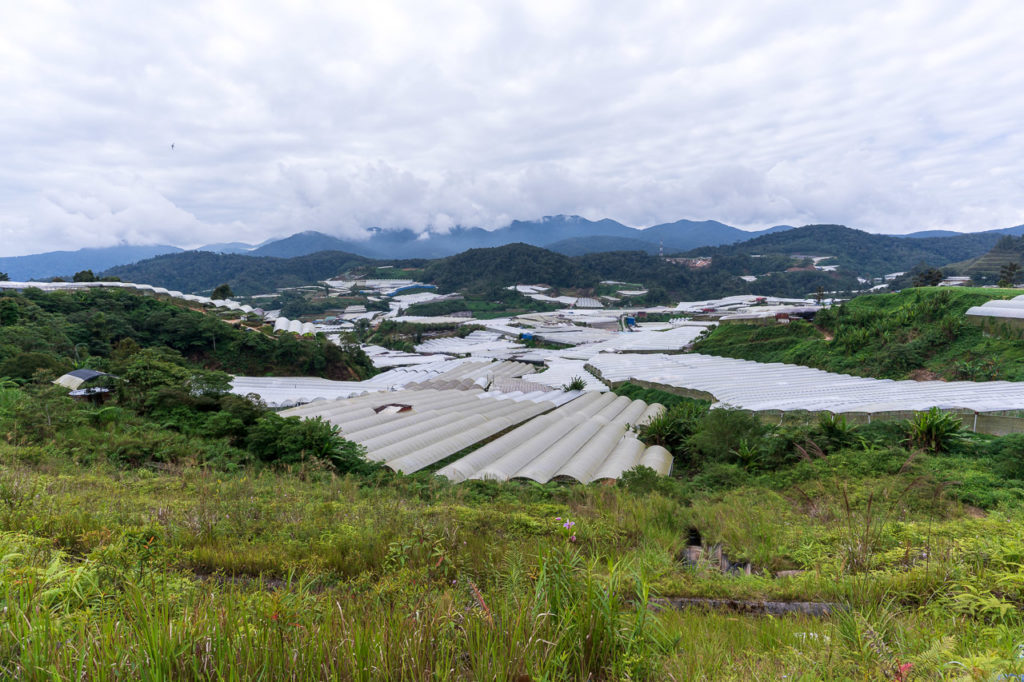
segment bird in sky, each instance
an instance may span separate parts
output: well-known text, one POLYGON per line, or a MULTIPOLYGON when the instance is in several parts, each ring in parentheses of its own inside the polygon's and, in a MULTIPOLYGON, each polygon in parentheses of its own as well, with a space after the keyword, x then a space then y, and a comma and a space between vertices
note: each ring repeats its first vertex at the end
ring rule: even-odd
POLYGON ((170 147, 172 151, 175 149, 175 143, 171 143, 170 147))

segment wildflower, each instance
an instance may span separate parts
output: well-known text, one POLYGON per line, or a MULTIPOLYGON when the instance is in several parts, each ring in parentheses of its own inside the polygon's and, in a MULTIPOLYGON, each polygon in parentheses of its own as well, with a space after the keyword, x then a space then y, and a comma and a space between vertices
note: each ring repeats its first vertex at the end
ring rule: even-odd
POLYGON ((575 522, 567 520, 563 525, 564 529, 571 529, 572 527, 576 525, 575 522))
POLYGON ((562 518, 560 517, 555 517, 555 521, 560 522, 562 521, 562 518))
POLYGON ((575 534, 574 534, 569 537, 570 542, 574 542, 576 541, 576 537, 575 534))

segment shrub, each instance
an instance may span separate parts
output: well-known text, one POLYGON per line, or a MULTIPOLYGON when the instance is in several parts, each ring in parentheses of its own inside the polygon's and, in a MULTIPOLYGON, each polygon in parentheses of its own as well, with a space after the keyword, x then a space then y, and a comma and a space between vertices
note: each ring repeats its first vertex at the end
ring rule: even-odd
POLYGON ((897 421, 885 421, 877 420, 859 427, 857 433, 864 443, 880 447, 892 447, 899 446, 904 442, 906 434, 904 424, 897 421))
POLYGON ((814 441, 828 451, 837 450, 855 443, 859 440, 857 426, 849 423, 844 415, 840 415, 827 412, 821 412, 818 417, 817 431, 821 436, 814 441))
POLYGON ((574 376, 569 383, 562 386, 563 391, 583 391, 586 387, 586 380, 581 376, 574 376))
POLYGON ((379 469, 379 465, 365 460, 363 448, 357 444, 343 439, 338 434, 338 428, 321 418, 301 420, 296 417, 285 418, 275 413, 268 413, 259 418, 250 430, 246 443, 247 449, 261 461, 288 464, 298 463, 314 459, 330 463, 341 473, 366 474, 379 469))
POLYGON ((694 462, 688 442, 696 426, 707 412, 707 404, 699 401, 687 401, 676 404, 637 428, 638 436, 646 445, 659 445, 667 449, 673 456, 674 468, 678 470, 690 468, 694 462))
POLYGON ((907 445, 911 447, 919 447, 929 452, 938 453, 947 452, 962 440, 962 422, 956 417, 933 407, 926 412, 919 412, 905 423, 907 445))
POLYGON ((1024 434, 1017 433, 1005 436, 991 441, 983 451, 993 460, 995 473, 1005 479, 1011 479, 1024 480, 1024 434))
POLYGON ((686 440, 695 455, 708 462, 728 462, 735 459, 734 452, 743 447, 745 442, 747 447, 757 442, 765 435, 769 428, 755 415, 746 411, 730 409, 716 409, 708 412, 698 423, 693 434, 686 440))
POLYGON ((706 465, 701 472, 691 479, 691 483, 696 489, 710 491, 721 491, 741 487, 750 483, 751 477, 744 469, 735 464, 730 464, 713 462, 706 465))

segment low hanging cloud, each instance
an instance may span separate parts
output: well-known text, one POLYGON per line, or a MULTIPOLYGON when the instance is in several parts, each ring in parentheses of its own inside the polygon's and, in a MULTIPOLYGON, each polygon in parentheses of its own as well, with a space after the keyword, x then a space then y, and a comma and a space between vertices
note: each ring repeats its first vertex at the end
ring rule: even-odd
POLYGON ((293 3, 257 8, 232 2, 190 3, 163 8, 124 2, 95 6, 61 2, 8 7, 0 40, 0 85, 9 104, 0 120, 0 233, 3 255, 127 242, 193 246, 216 241, 257 240, 307 229, 355 237, 371 226, 443 231, 457 225, 497 228, 513 220, 567 212, 643 226, 682 218, 715 219, 742 227, 830 222, 890 233, 936 228, 979 230, 1024 223, 1024 71, 1024 51, 1016 29, 1024 18, 1024 5, 1008 0, 835 4, 726 2, 596 6, 588 3, 498 2, 476 7, 453 1, 436 3, 388 2, 315 8, 293 3))

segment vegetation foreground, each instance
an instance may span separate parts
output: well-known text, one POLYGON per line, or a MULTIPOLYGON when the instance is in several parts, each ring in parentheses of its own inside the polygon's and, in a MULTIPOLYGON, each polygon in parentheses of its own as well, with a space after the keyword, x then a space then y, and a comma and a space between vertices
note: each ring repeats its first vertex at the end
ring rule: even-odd
POLYGON ((641 439, 666 446, 675 456, 671 479, 638 467, 614 485, 467 482, 456 486, 426 471, 407 477, 382 470, 327 422, 280 417, 253 399, 227 393, 227 375, 266 358, 274 372, 356 376, 373 370, 357 348, 265 336, 162 301, 91 292, 57 295, 0 296, 0 427, 0 678, 24 680, 440 680, 1017 679, 1024 674, 1024 434, 996 437, 962 433, 958 419, 933 410, 910 421, 853 426, 832 415, 787 415, 787 424, 767 425, 753 415, 626 384, 617 392, 666 405, 667 412, 638 431, 641 439), (74 401, 50 382, 58 373, 86 363, 118 375, 105 404, 74 401), (782 603, 769 616, 764 602, 782 603))
MULTIPOLYGON (((679 401, 645 438, 684 437, 681 479, 661 479, 639 468, 617 486, 472 483, 455 486, 429 475, 341 474, 324 460, 224 471, 185 460, 128 468, 88 449, 100 446, 83 430, 78 451, 71 439, 31 445, 30 430, 16 422, 22 389, 4 389, 0 479, 0 670, 12 679, 458 679, 948 679, 985 680, 1023 673, 1024 517, 1020 507, 1021 438, 974 437, 939 431, 937 440, 899 445, 901 425, 861 432, 824 419, 785 431, 757 426, 740 412, 711 419, 689 401, 679 401), (835 605, 829 617, 664 608, 654 597, 714 597, 740 600, 815 601, 835 605), (751 575, 683 559, 696 531, 705 545, 722 545, 733 563, 752 563, 751 575), (720 428, 747 433, 740 447, 716 453, 706 442, 720 428), (778 441, 802 437, 804 456, 779 455, 778 441)), ((117 443, 131 426, 116 420, 92 429, 117 443)), ((71 415, 98 410, 75 405, 71 415)))

